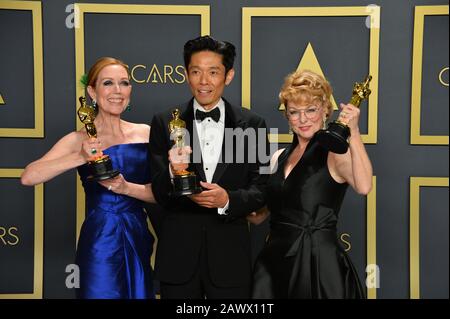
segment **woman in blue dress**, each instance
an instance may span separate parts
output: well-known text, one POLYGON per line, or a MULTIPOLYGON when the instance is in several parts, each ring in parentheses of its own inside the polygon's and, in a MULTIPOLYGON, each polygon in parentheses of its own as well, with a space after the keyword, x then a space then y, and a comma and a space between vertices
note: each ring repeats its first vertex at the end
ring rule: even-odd
POLYGON ((87 91, 97 112, 94 123, 98 138, 89 138, 85 128, 68 134, 59 140, 43 157, 28 165, 21 176, 21 183, 29 186, 45 182, 70 169, 77 168, 86 194, 87 213, 81 231, 77 249, 76 261, 80 271, 80 287, 77 293, 78 298, 105 298, 109 299, 154 298, 152 271, 149 259, 152 253, 153 238, 148 229, 146 213, 143 208, 143 202, 155 202, 151 188, 148 147, 150 129, 148 125, 127 122, 121 119, 121 114, 129 105, 131 92, 130 75, 127 65, 114 58, 102 57, 92 66, 87 77, 87 91), (89 173, 87 162, 104 153, 111 158, 113 168, 120 171, 119 175, 113 178, 98 182, 86 180, 89 173))

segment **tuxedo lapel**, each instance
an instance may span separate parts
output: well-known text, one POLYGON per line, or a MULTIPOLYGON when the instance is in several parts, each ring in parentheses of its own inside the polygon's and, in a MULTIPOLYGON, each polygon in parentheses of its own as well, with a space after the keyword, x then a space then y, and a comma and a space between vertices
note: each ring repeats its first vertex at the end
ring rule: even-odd
MULTIPOLYGON (((215 171, 213 176, 212 183, 216 183, 219 181, 226 169, 229 164, 225 162, 227 152, 234 152, 235 146, 227 150, 226 147, 225 138, 226 134, 225 133, 227 128, 230 129, 234 129, 239 126, 240 121, 238 116, 234 111, 232 106, 224 99, 222 98, 224 100, 225 108, 225 121, 223 138, 221 154, 215 171)), ((232 154, 234 161, 235 157, 235 154, 232 154)))

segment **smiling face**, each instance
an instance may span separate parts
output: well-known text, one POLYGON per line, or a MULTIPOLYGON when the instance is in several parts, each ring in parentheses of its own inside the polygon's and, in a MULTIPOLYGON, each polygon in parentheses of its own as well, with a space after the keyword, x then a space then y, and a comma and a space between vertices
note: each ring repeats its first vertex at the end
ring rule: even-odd
POLYGON ((279 95, 280 102, 286 106, 286 116, 293 132, 303 141, 309 141, 317 131, 321 129, 325 120, 333 113, 332 105, 330 99, 332 93, 332 89, 328 81, 320 75, 308 70, 298 70, 288 75, 286 78, 279 95))
POLYGON ((219 101, 223 93, 225 86, 231 82, 234 76, 234 70, 232 69, 225 73, 225 67, 222 62, 222 56, 217 53, 209 51, 201 51, 193 54, 191 57, 187 72, 187 79, 192 93, 199 104, 207 110, 213 108, 219 101))
POLYGON ((99 110, 113 114, 120 115, 129 103, 131 92, 131 86, 127 71, 122 65, 115 64, 105 66, 99 73, 95 82, 95 87, 88 86, 88 92, 92 99, 96 100, 99 110))
POLYGON ((324 109, 321 104, 317 102, 311 103, 288 101, 286 109, 286 115, 290 126, 293 132, 301 139, 305 141, 309 141, 314 135, 317 131, 321 129, 323 125, 323 121, 326 116, 324 109))

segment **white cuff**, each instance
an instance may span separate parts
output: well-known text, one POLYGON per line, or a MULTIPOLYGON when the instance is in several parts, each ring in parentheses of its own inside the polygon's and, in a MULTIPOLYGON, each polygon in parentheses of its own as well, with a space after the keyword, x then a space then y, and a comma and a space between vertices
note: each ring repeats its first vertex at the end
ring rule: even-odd
POLYGON ((226 205, 222 208, 217 208, 219 216, 220 215, 228 215, 226 211, 228 210, 229 206, 229 201, 227 201, 226 205))

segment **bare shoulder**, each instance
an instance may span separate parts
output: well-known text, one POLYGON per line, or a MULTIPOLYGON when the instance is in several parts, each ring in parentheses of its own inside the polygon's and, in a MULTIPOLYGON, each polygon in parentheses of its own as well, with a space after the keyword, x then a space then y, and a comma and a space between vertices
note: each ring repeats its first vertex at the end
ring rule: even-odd
POLYGON ((150 133, 150 126, 146 124, 138 123, 132 123, 129 122, 127 123, 130 127, 131 139, 135 142, 142 142, 146 143, 149 141, 150 133))
POLYGON ((150 135, 150 126, 146 124, 136 124, 137 129, 139 136, 143 138, 144 140, 144 141, 148 142, 150 135))

